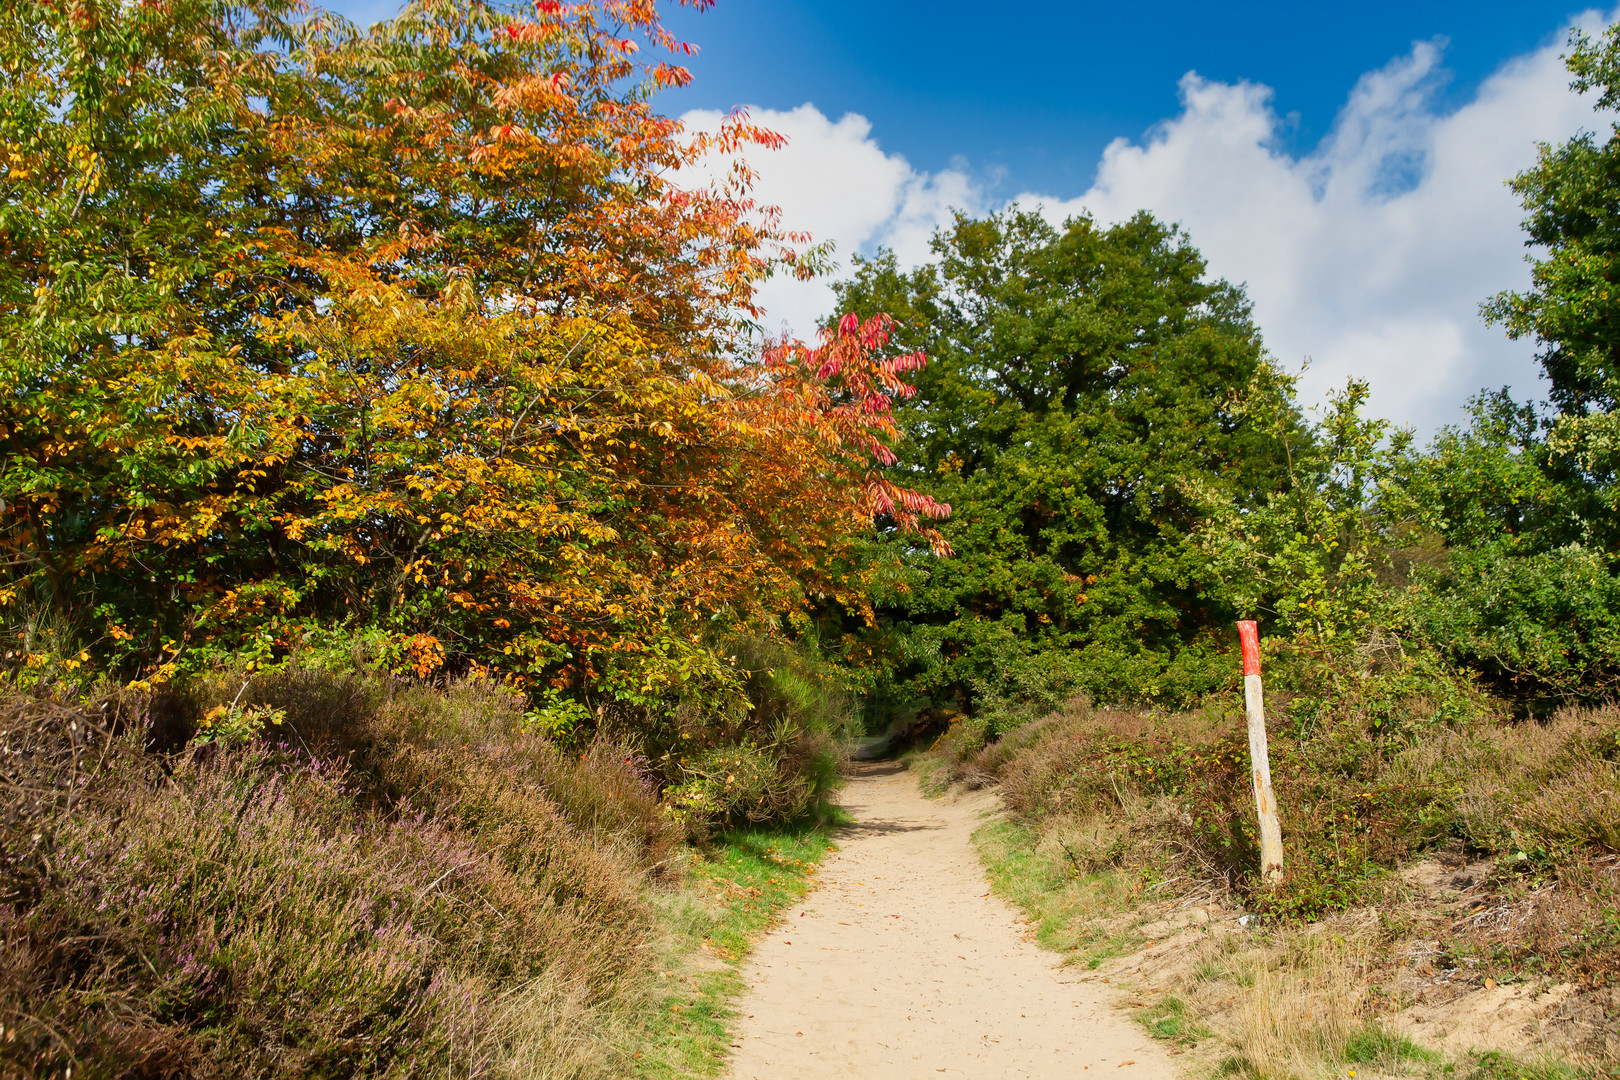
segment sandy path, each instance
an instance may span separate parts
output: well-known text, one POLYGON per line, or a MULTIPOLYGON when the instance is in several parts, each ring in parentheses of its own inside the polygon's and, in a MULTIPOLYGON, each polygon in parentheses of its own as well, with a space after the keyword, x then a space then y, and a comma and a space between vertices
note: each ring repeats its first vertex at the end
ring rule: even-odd
POLYGON ((873 767, 850 782, 842 800, 855 822, 837 837, 840 848, 823 866, 820 887, 762 942, 742 972, 750 989, 739 1004, 742 1018, 734 1063, 734 1080, 795 1080, 818 1077, 884 1080, 962 1076, 985 1080, 1081 1076, 1085 1071, 1132 1080, 1172 1080, 1177 1073, 1168 1054, 1115 1007, 1106 987, 1084 981, 1027 938, 1029 929, 1017 913, 990 892, 969 837, 993 802, 989 796, 933 801, 920 795, 913 777, 892 767, 873 767))

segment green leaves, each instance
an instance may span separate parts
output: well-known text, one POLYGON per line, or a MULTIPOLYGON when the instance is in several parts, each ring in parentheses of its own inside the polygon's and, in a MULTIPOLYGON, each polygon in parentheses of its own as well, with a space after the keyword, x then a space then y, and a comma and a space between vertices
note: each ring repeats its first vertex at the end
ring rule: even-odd
POLYGON ((1236 611, 1267 616, 1268 631, 1290 637, 1306 648, 1341 648, 1365 638, 1371 627, 1387 619, 1389 598, 1375 571, 1391 520, 1379 514, 1378 503, 1405 449, 1406 437, 1400 433, 1388 441, 1388 423, 1361 415, 1369 387, 1353 379, 1343 392, 1331 398, 1327 414, 1314 432, 1298 432, 1289 381, 1270 373, 1250 384, 1241 409, 1252 422, 1271 424, 1288 454, 1286 484, 1277 492, 1242 502, 1217 487, 1190 484, 1209 519, 1198 528, 1198 546, 1207 553, 1217 585, 1209 591, 1227 600, 1236 611))
MULTIPOLYGON (((899 410, 908 435, 900 465, 912 482, 956 510, 943 531, 958 555, 926 567, 925 580, 885 607, 909 634, 932 643, 940 659, 901 692, 925 691, 957 705, 1012 689, 1018 657, 1080 651, 1072 678, 1100 693, 1131 693, 1126 673, 1157 672, 1180 646, 1229 617, 1194 538, 1203 510, 1188 493, 1195 487, 1219 492, 1245 508, 1284 483, 1285 437, 1299 435, 1291 404, 1263 426, 1241 414, 1242 392, 1262 369, 1262 350, 1241 289, 1205 277, 1203 259, 1178 231, 1144 214, 1109 228, 1078 218, 1057 230, 1033 213, 1017 212, 980 220, 961 219, 934 242, 939 263, 902 274, 891 255, 863 263, 839 292, 843 307, 892 312, 901 344, 929 354, 916 399, 899 410)), ((1032 672, 1020 677, 1034 686, 1051 681, 1032 672)))
MULTIPOLYGON (((1613 135, 1601 142, 1591 133, 1582 133, 1558 145, 1541 145, 1537 164, 1511 181, 1526 211, 1526 244, 1546 251, 1532 258, 1532 288, 1525 293, 1504 292, 1482 306, 1487 318, 1503 324, 1512 338, 1533 337, 1541 343, 1539 358, 1551 383, 1551 401, 1567 413, 1580 414, 1592 409, 1611 411, 1620 403, 1620 201, 1620 140, 1613 135)), ((1599 91, 1598 108, 1614 110, 1620 90, 1620 29, 1611 26, 1597 41, 1578 31, 1571 35, 1572 51, 1567 61, 1578 92, 1599 91)))

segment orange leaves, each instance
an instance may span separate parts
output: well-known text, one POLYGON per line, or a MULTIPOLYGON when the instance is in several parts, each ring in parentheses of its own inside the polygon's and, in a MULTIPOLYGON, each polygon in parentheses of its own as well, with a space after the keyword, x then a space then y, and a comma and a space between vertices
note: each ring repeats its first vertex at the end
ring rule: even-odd
POLYGON ((690 84, 692 80, 692 76, 689 70, 682 66, 659 63, 652 68, 652 76, 654 81, 659 88, 684 87, 690 84))
POLYGON ((572 80, 567 71, 557 71, 520 79, 499 88, 492 96, 492 101, 498 108, 514 110, 541 110, 577 108, 577 102, 568 92, 572 80))
POLYGON ((705 189, 681 186, 700 156, 783 143, 738 111, 715 132, 691 134, 650 106, 648 91, 691 80, 667 55, 692 53, 660 26, 653 0, 609 0, 585 4, 543 3, 493 33, 467 5, 425 4, 387 29, 350 35, 335 24, 304 26, 263 82, 221 96, 244 104, 213 119, 231 152, 199 164, 181 203, 194 209, 198 184, 219 192, 186 236, 213 237, 216 258, 199 277, 193 242, 152 274, 208 282, 147 319, 138 333, 103 334, 48 417, 0 416, 27 431, 5 445, 28 451, 37 484, 27 499, 5 502, 8 551, 71 535, 49 570, 88 609, 113 594, 106 618, 137 642, 249 639, 271 622, 362 620, 386 629, 410 670, 422 675, 478 664, 551 685, 592 677, 613 657, 649 655, 735 624, 772 625, 811 594, 851 590, 837 567, 875 520, 936 540, 925 523, 948 512, 882 477, 896 433, 889 408, 922 358, 886 355, 887 322, 850 320, 814 347, 792 344, 753 358, 740 320, 761 277, 807 242, 753 200, 745 162, 705 189))
POLYGON ((430 634, 416 634, 405 643, 405 651, 411 668, 420 678, 426 678, 445 665, 445 651, 441 642, 430 634))

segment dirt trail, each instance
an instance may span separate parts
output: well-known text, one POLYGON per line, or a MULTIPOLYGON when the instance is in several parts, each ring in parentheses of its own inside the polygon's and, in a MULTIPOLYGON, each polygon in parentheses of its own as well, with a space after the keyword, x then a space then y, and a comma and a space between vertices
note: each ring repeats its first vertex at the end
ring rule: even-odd
POLYGON ((992 895, 969 837, 995 803, 990 795, 933 801, 919 794, 914 777, 891 767, 871 767, 850 781, 842 802, 855 821, 836 838, 840 848, 823 866, 819 889, 790 911, 786 922, 762 941, 742 972, 750 989, 739 1004, 742 1017, 734 1062, 733 1080, 796 1080, 819 1077, 883 1080, 961 1076, 982 1080, 1084 1076, 1085 1071, 1114 1080, 1170 1080, 1178 1074, 1169 1055, 1118 1009, 1108 987, 1085 981, 1031 941, 1029 928, 1014 910, 992 895))

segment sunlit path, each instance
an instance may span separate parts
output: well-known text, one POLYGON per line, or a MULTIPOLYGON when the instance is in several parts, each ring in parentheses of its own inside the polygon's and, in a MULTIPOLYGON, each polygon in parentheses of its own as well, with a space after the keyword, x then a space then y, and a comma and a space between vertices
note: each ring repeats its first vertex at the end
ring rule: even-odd
POLYGON ((919 794, 914 777, 891 767, 876 767, 852 780, 842 802, 855 820, 837 836, 840 850, 825 863, 822 886, 759 946, 743 973, 750 989, 741 1002, 734 1080, 795 1080, 802 1077, 893 1078, 960 1076, 976 1078, 1073 1077, 1092 1069, 1128 1067, 1133 1080, 1175 1077, 1170 1058, 1091 984, 1081 982, 1029 938, 1028 928, 1014 910, 992 895, 969 838, 992 803, 987 796, 932 801, 919 794))

